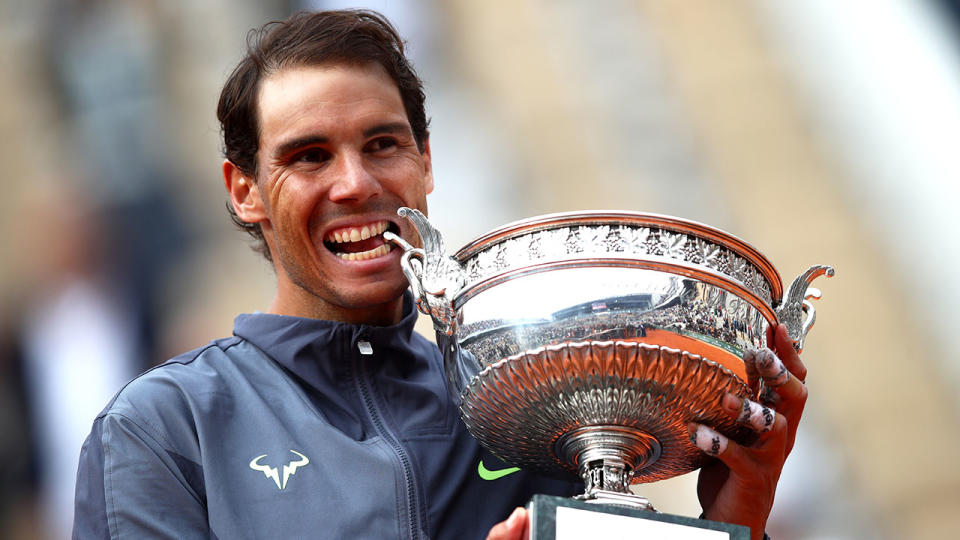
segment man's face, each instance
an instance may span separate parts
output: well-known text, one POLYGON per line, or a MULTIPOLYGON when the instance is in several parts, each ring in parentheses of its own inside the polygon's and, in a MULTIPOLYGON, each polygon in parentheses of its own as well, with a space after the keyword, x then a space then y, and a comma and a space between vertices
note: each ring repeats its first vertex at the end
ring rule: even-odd
POLYGON ((398 264, 401 252, 382 239, 384 230, 392 231, 417 244, 415 230, 397 215, 397 208, 406 206, 426 212, 426 196, 433 188, 429 146, 419 152, 397 87, 381 66, 373 64, 364 66, 332 65, 286 68, 263 80, 259 92, 260 139, 257 186, 267 220, 260 222, 277 267, 278 291, 273 310, 283 313, 354 322, 384 324, 398 320, 400 306, 399 299, 407 284, 398 264))

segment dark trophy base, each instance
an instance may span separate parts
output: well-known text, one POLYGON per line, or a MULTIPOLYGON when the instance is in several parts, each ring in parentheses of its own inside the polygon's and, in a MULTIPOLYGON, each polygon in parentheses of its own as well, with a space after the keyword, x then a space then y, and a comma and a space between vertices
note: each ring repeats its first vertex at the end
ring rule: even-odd
POLYGON ((531 512, 530 527, 530 540, 582 540, 586 538, 610 538, 625 539, 630 538, 676 540, 750 540, 750 529, 741 526, 606 504, 595 504, 573 499, 542 495, 534 495, 528 506, 531 512))

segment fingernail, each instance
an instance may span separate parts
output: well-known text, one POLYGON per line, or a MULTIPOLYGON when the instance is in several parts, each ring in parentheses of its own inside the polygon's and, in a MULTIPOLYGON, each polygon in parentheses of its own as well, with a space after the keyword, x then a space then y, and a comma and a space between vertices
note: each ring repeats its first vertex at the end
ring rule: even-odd
POLYGON ((725 393, 722 399, 722 404, 723 408, 729 412, 733 413, 738 411, 741 407, 741 399, 733 394, 731 393, 725 393))
POLYGON ((716 456, 723 453, 727 447, 728 441, 726 437, 713 430, 706 426, 697 424, 695 433, 691 436, 691 440, 695 446, 704 452, 712 456, 716 456))

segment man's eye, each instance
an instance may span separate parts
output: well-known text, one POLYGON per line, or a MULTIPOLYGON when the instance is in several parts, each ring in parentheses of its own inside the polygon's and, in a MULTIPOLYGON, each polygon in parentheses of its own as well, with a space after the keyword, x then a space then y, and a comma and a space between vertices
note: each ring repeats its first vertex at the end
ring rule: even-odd
POLYGON ((300 153, 295 156, 295 162, 319 163, 328 160, 330 156, 329 152, 319 148, 312 148, 314 149, 309 149, 300 153))
POLYGON ((368 145, 369 150, 374 152, 388 149, 398 145, 395 139, 388 137, 382 137, 372 140, 368 145))

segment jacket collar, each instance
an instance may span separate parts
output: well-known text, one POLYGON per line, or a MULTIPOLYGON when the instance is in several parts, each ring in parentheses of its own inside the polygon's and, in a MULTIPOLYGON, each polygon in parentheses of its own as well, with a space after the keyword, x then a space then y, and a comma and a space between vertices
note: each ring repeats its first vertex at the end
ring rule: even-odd
POLYGON ((418 354, 413 343, 414 327, 418 312, 413 308, 412 295, 408 290, 403 297, 403 317, 397 325, 384 327, 348 324, 340 322, 264 313, 242 314, 235 318, 234 334, 250 342, 280 364, 313 386, 322 390, 342 379, 363 342, 368 343, 377 353, 388 349, 393 354, 387 355, 376 354, 371 357, 375 360, 387 357, 396 362, 418 362, 423 355, 418 354))

